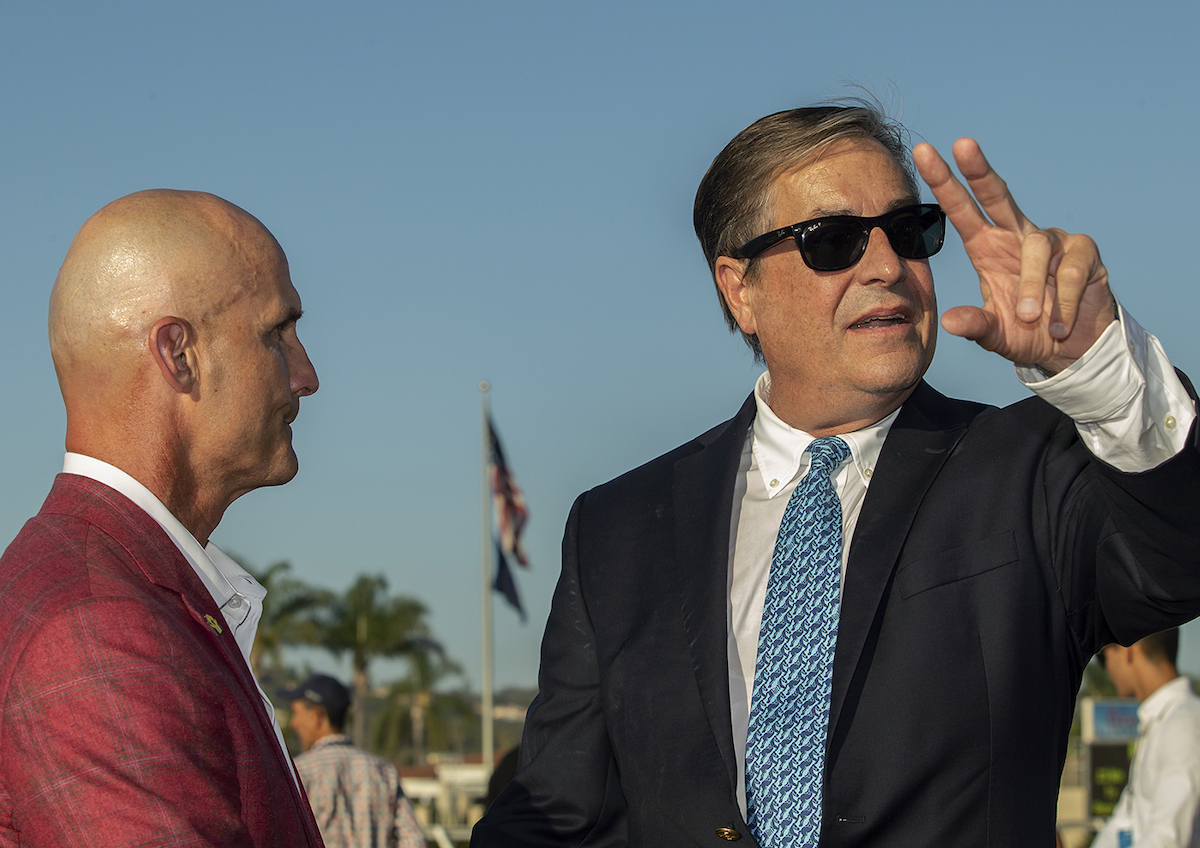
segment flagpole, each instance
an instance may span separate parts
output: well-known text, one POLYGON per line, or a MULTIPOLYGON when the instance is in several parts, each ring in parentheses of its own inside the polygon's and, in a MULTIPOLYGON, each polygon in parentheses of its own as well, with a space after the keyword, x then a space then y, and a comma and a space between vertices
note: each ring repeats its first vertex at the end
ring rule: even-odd
POLYGON ((490 459, 489 406, 489 383, 483 380, 479 385, 481 396, 481 434, 482 456, 481 517, 482 605, 481 619, 482 641, 482 691, 481 695, 482 739, 482 761, 486 775, 490 775, 494 764, 493 673, 494 654, 493 645, 492 600, 492 584, 493 562, 491 524, 492 495, 489 474, 490 459))

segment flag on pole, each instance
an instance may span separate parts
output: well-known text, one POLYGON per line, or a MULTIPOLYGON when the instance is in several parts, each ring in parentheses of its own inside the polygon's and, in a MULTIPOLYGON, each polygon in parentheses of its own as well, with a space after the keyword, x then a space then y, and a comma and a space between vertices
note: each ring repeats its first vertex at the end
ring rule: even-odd
POLYGON ((520 537, 527 519, 527 511, 524 498, 507 465, 493 422, 488 416, 488 430, 490 446, 490 466, 489 471, 500 550, 507 556, 514 556, 520 565, 528 567, 528 559, 521 545, 520 537))
POLYGON ((524 498, 508 466, 493 423, 489 414, 487 424, 489 447, 489 476, 497 534, 495 538, 496 570, 492 588, 504 596, 508 603, 516 609, 523 623, 526 618, 508 557, 513 557, 521 566, 528 567, 528 560, 521 543, 521 535, 528 516, 524 498))
POLYGON ((497 563, 496 574, 493 584, 493 590, 503 595, 510 605, 515 608, 519 615, 522 623, 526 622, 526 614, 523 608, 514 578, 506 557, 497 540, 496 549, 496 559, 497 563))

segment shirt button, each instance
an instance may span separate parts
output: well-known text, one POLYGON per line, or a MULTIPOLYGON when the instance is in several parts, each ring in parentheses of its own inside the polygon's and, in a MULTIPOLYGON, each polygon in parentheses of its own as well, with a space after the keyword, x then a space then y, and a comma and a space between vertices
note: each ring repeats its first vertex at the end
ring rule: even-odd
POLYGON ((779 483, 778 479, 772 479, 769 484, 772 488, 776 487, 780 484, 779 483))
POLYGON ((873 476, 873 470, 870 468, 866 468, 863 473, 866 478, 869 479, 873 476))
POLYGON ((1167 414, 1164 419, 1164 423, 1165 427, 1169 430, 1173 430, 1176 426, 1176 419, 1173 415, 1167 414))
POLYGON ((727 827, 721 827, 716 830, 716 835, 721 838, 728 841, 735 841, 740 840, 741 834, 736 829, 727 827))
POLYGON ((242 596, 235 594, 229 600, 227 605, 232 610, 236 610, 241 608, 244 602, 242 596))

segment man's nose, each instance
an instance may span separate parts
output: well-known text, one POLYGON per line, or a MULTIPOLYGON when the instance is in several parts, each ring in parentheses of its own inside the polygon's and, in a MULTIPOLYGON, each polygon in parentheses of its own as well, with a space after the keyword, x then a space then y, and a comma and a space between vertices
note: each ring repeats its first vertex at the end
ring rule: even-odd
POLYGON ((297 340, 296 345, 297 351, 290 369, 291 389, 293 394, 302 397, 314 394, 319 389, 319 381, 315 368, 310 360, 302 343, 297 340))
POLYGON ((867 281, 878 281, 890 285, 902 280, 907 272, 904 260, 896 253, 885 231, 880 227, 873 227, 869 233, 867 248, 859 262, 862 271, 867 273, 867 281))

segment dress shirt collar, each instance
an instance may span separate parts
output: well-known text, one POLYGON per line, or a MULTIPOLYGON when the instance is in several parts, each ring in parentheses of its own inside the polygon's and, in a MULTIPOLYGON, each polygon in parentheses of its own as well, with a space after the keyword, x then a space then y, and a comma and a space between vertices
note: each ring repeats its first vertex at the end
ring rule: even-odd
MULTIPOLYGON (((787 483, 806 471, 810 461, 805 452, 814 439, 810 434, 790 426, 775 414, 769 406, 771 383, 769 372, 764 372, 756 382, 754 395, 758 411, 753 424, 752 451, 766 491, 772 497, 787 489, 787 483)), ((879 422, 862 429, 840 435, 850 448, 855 468, 864 487, 868 486, 887 435, 899 412, 898 408, 879 422)))
POLYGON ((1161 686, 1147 697, 1138 707, 1137 711, 1139 724, 1139 733, 1143 733, 1147 727, 1165 715, 1180 701, 1186 697, 1191 688, 1191 681, 1185 676, 1181 675, 1161 686))
POLYGON ((210 593, 219 608, 223 608, 240 590, 243 595, 253 596, 259 589, 264 596, 266 591, 211 541, 204 548, 153 493, 133 477, 115 466, 94 458, 67 451, 64 459, 63 472, 93 479, 112 488, 129 499, 159 524, 192 567, 210 593), (239 587, 234 587, 227 575, 245 576, 246 580, 239 580, 239 587))
MULTIPOLYGON (((158 523, 184 557, 210 594, 229 627, 250 673, 254 677, 250 660, 253 643, 262 611, 266 590, 257 580, 211 542, 203 547, 154 494, 129 474, 105 462, 69 451, 64 458, 63 472, 89 478, 108 486, 129 499, 158 523)), ((253 678, 270 721, 279 747, 290 767, 289 772, 299 790, 300 784, 272 705, 258 681, 253 678)))

